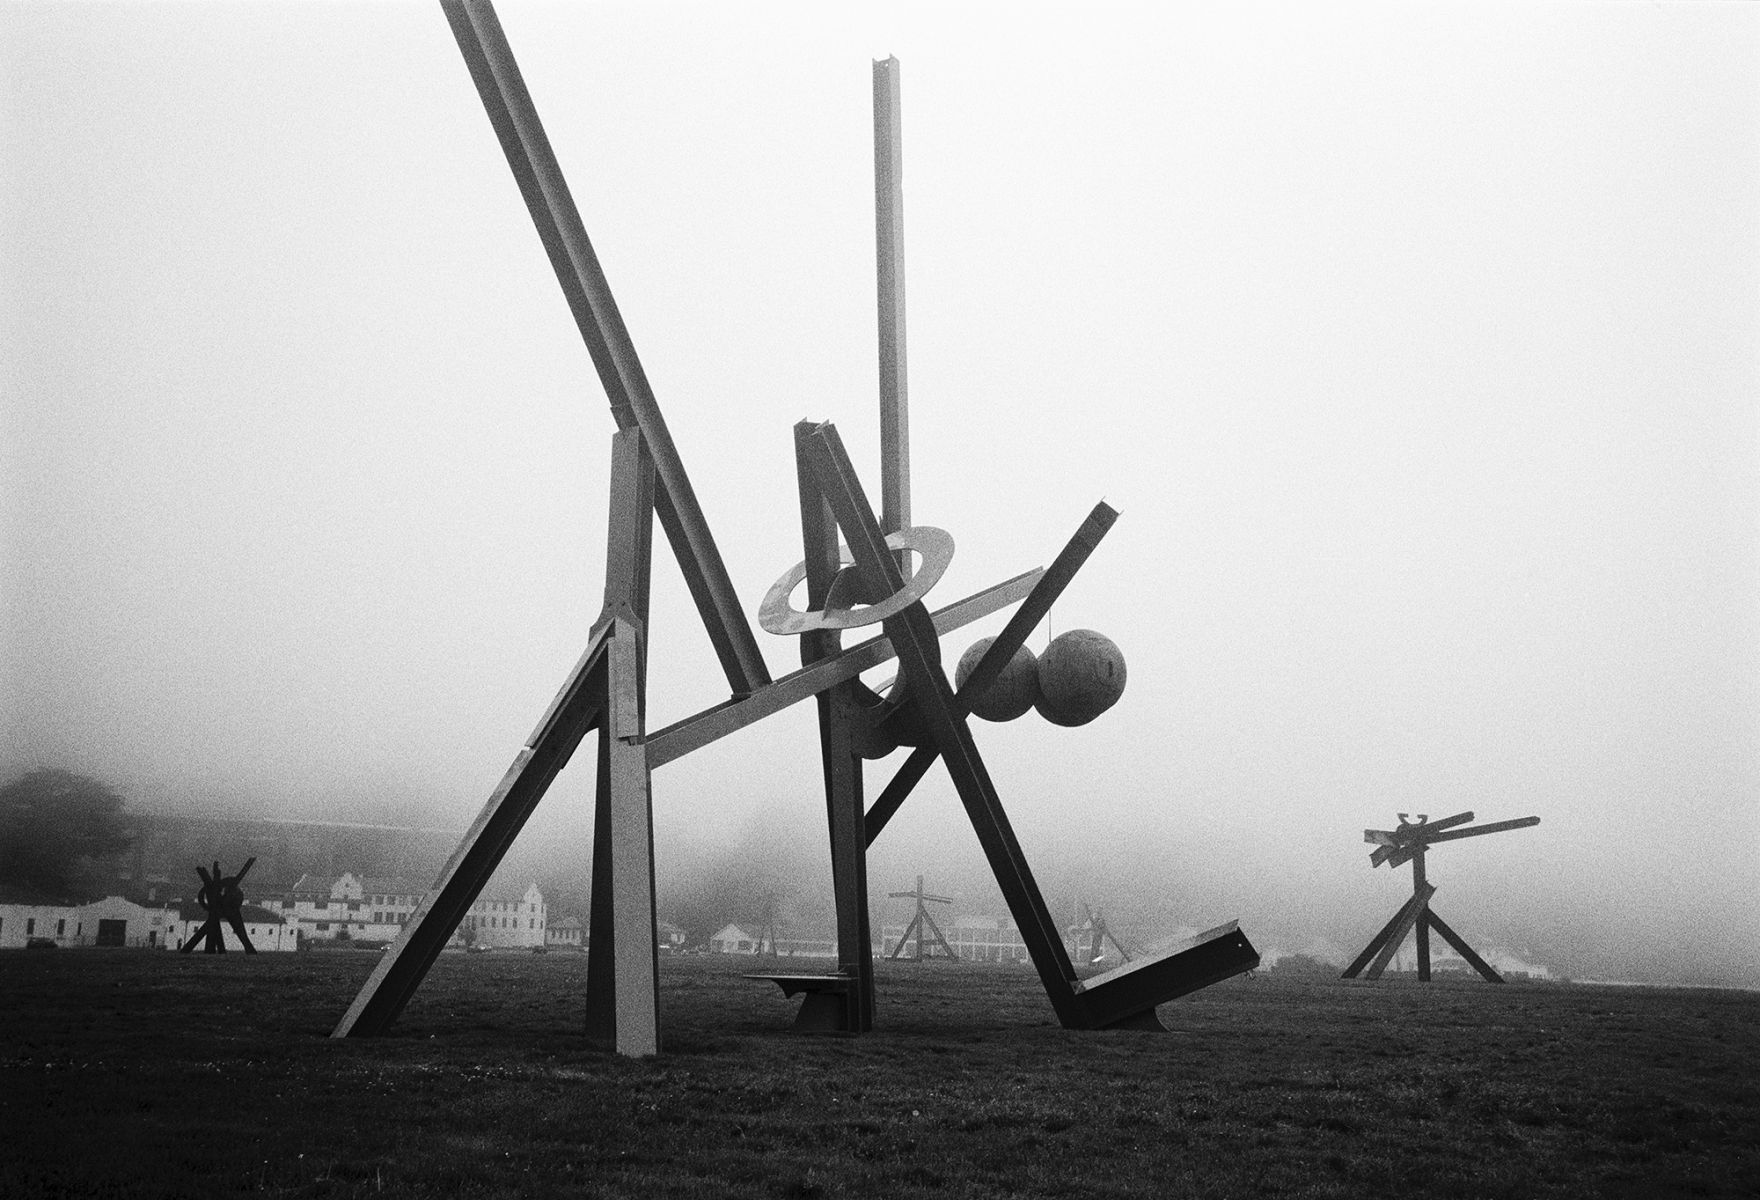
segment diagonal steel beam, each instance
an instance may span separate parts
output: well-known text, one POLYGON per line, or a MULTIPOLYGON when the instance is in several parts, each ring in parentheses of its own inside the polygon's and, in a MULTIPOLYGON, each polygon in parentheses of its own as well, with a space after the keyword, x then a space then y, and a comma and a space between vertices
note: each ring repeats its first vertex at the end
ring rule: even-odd
POLYGON ((1424 838, 1428 843, 1437 843, 1538 825, 1541 819, 1536 816, 1491 823, 1455 830, 1424 838))
POLYGON ((640 427, 660 482, 655 507, 733 693, 744 696, 770 680, 768 671, 641 364, 492 5, 486 0, 442 0, 443 9, 601 380, 619 428, 640 427))
POLYGON ((1426 911, 1425 918, 1429 925, 1440 935, 1471 965, 1489 982, 1498 983, 1505 982, 1502 976, 1486 962, 1450 927, 1432 911, 1426 911))
POLYGON ((1031 632, 1047 614, 1057 599, 1117 519, 1119 513, 1103 502, 1099 502, 1047 570, 1043 577, 987 649, 959 691, 962 709, 969 712, 972 700, 992 684, 1031 632))
MULTIPOLYGON (((895 656, 890 641, 883 636, 864 641, 777 679, 743 698, 733 699, 669 725, 649 736, 649 764, 655 768, 849 679, 895 656)), ((1025 597, 1043 572, 1036 568, 936 611, 931 615, 937 630, 944 634, 987 616, 1025 597)))
MULTIPOLYGON (((969 713, 972 699, 992 684, 1021 645, 1046 614, 1116 520, 1117 511, 1102 502, 1097 505, 1039 580, 979 661, 955 697, 960 714, 969 713)), ((916 748, 876 799, 865 817, 866 841, 871 845, 939 755, 939 749, 932 744, 916 748)))

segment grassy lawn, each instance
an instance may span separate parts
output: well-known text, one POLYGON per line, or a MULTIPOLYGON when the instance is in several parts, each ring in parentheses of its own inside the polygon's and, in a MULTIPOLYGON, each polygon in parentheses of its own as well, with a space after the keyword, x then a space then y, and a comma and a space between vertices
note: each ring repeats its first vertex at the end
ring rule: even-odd
POLYGON ((1058 1028, 1030 969, 882 962, 877 1032, 860 1038, 792 1036, 793 1005, 772 986, 740 978, 753 963, 693 957, 662 962, 663 1056, 634 1062, 593 1050, 579 1034, 587 961, 580 953, 443 955, 390 1037, 333 1043, 325 1036, 374 964, 368 952, 208 957, 136 951, 0 952, 0 1197, 185 1197, 247 1192, 281 1196, 1417 1196, 1760 1196, 1760 995, 1521 984, 1232 980, 1160 1009, 1173 1033, 1069 1033, 1058 1028))

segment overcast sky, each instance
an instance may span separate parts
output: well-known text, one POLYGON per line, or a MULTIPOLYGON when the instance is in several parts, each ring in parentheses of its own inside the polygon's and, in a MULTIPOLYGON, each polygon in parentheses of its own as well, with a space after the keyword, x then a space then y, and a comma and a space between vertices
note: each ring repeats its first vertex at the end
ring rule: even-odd
MULTIPOLYGON (((978 725, 980 745, 1041 881, 1143 921, 1203 926, 1238 916, 1262 946, 1320 936, 1354 952, 1409 893, 1409 880, 1369 867, 1360 831, 1410 813, 1543 817, 1540 827, 1439 848, 1430 858, 1438 910, 1475 945, 1526 946, 1558 967, 1760 982, 1760 609, 1760 88, 1760 14, 1753 5, 880 6, 504 5, 503 23, 747 610, 800 555, 790 426, 830 418, 878 492, 870 61, 902 60, 914 515, 957 539, 935 606, 1050 560, 1099 498, 1123 516, 1029 645, 1076 626, 1110 635, 1130 663, 1125 698, 1092 726, 978 725)), ((602 584, 610 420, 603 392, 437 5, 26 4, 0 7, 1 774, 59 765, 112 781, 136 807, 467 824, 584 647, 602 584)), ((809 704, 656 772, 659 870, 795 832, 816 864, 824 832, 814 717, 809 704)), ((876 849, 874 892, 906 888, 915 873, 975 904, 993 894, 950 786, 937 769, 876 849)), ((657 542, 650 723, 665 723, 725 698, 725 685, 663 541, 657 542)), ((544 803, 531 837, 588 852, 590 772, 575 768, 544 803)), ((793 643, 758 634, 775 674, 799 662, 793 643)), ((950 637, 949 659, 1001 619, 950 637)))

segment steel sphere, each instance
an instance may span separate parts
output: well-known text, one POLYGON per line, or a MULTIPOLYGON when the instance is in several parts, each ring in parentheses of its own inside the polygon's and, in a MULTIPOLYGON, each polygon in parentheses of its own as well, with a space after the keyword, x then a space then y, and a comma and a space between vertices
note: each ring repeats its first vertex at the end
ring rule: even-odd
MULTIPOLYGON (((992 685, 971 701, 971 712, 984 720, 998 722, 1013 720, 1023 715, 1034 706, 1039 697, 1038 664, 1034 653, 1024 645, 1017 649, 992 685)), ((995 638, 984 638, 973 644, 961 657, 955 671, 955 687, 961 689, 995 638)))
POLYGON ((1052 640, 1038 660, 1039 698, 1035 706, 1040 715, 1054 724, 1069 727, 1087 724, 1116 703, 1126 686, 1126 668, 1122 654, 1112 640, 1093 630, 1078 629, 1065 632, 1052 640))

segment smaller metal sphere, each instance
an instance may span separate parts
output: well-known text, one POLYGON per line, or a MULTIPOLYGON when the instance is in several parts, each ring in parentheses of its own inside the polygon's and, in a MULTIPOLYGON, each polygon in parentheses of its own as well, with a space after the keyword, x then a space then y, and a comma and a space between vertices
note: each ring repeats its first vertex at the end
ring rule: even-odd
MULTIPOLYGON (((987 721, 1000 722, 1016 719, 1032 708, 1039 697, 1038 666, 1035 655, 1024 645, 1017 649, 997 678, 983 693, 972 699, 970 707, 973 714, 987 721)), ((966 681, 995 639, 985 638, 975 643, 962 655, 955 672, 955 689, 963 688, 966 681)))
POLYGON ((1052 640, 1039 660, 1038 678, 1040 695, 1035 707, 1044 719, 1061 726, 1072 727, 1088 723, 1114 705, 1122 694, 1127 680, 1123 655, 1111 640, 1092 630, 1079 629, 1067 631, 1052 640))

